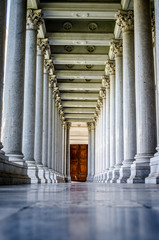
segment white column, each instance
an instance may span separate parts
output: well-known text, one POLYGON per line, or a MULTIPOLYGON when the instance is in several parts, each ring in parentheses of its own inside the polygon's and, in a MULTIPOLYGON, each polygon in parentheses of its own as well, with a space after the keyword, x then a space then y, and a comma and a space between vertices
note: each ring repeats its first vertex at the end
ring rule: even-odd
POLYGON ((123 51, 122 44, 122 40, 113 40, 111 43, 111 49, 115 56, 116 73, 115 82, 115 129, 116 153, 116 162, 114 170, 113 170, 111 183, 116 183, 118 178, 119 178, 120 172, 120 168, 122 164, 123 158, 123 133, 123 64, 122 49, 123 51))
POLYGON ((37 169, 34 157, 34 148, 35 126, 35 95, 36 63, 36 59, 37 37, 37 31, 39 27, 42 23, 43 22, 41 16, 41 10, 34 10, 28 9, 27 12, 27 19, 26 42, 26 46, 25 69, 25 73, 24 96, 24 106, 23 129, 23 148, 24 158, 28 166, 28 174, 31 179, 32 184, 33 183, 40 183, 40 179, 38 176, 38 169, 37 169))
POLYGON ((109 180, 108 170, 109 172, 110 164, 110 81, 108 76, 107 75, 106 82, 106 172, 105 181, 106 183, 108 178, 109 180))
MULTIPOLYGON (((22 150, 22 133, 23 115, 24 79, 25 50, 25 43, 26 21, 26 3, 19 0, 15 2, 11 2, 12 11, 10 11, 9 27, 8 32, 7 58, 5 75, 4 96, 3 114, 2 141, 4 146, 4 150, 10 161, 12 161, 24 165, 23 155, 22 150)), ((0 53, 0 79, 1 83, 0 94, 1 99, 0 110, 0 121, 1 119, 2 102, 3 80, 3 71, 4 51, 5 31, 6 1, 1 1, 0 6, 0 36, 1 40, 0 53), (1 18, 4 17, 4 19, 1 18)), ((0 144, 0 151, 2 147, 2 144, 0 144)))
POLYGON ((63 118, 62 125, 62 175, 64 179, 65 177, 65 126, 66 124, 63 118))
POLYGON ((106 69, 108 70, 110 77, 110 166, 108 174, 107 182, 110 182, 112 178, 112 174, 116 161, 116 150, 115 133, 115 62, 113 61, 108 61, 106 64, 106 69))
POLYGON ((71 123, 67 123, 66 127, 67 125, 67 131, 66 142, 67 146, 66 155, 66 177, 65 181, 68 182, 72 181, 71 180, 70 173, 70 131, 71 123))
POLYGON ((88 131, 88 166, 87 170, 88 168, 87 173, 87 182, 91 181, 90 180, 91 172, 91 123, 87 123, 88 131))
POLYGON ((95 126, 93 122, 91 124, 91 175, 92 181, 94 179, 95 173, 95 126))
POLYGON ((43 121, 43 78, 44 60, 44 56, 48 42, 48 40, 46 39, 38 39, 37 42, 37 50, 36 69, 36 89, 35 96, 36 94, 35 115, 35 135, 34 158, 36 162, 38 169, 38 175, 41 180, 41 184, 43 182, 45 182, 44 171, 42 163, 42 141, 43 121))
POLYGON ((131 175, 127 182, 132 183, 144 183, 146 178, 150 172, 150 158, 154 155, 155 151, 156 143, 156 120, 155 93, 154 70, 153 54, 152 37, 151 21, 150 6, 150 0, 134 0, 134 18, 135 40, 135 73, 136 95, 136 102, 137 138, 137 152, 134 163, 131 166, 131 175))
POLYGON ((47 177, 47 178, 50 183, 54 182, 54 180, 52 172, 52 94, 53 82, 53 78, 51 77, 49 78, 49 82, 48 99, 48 156, 47 154, 48 170, 47 168, 46 172, 49 173, 47 177))
POLYGON ((53 177, 52 183, 53 182, 54 183, 56 182, 55 169, 55 96, 56 92, 54 88, 55 88, 56 82, 55 84, 56 80, 54 83, 54 85, 52 97, 52 169, 51 174, 53 177))
POLYGON ((135 153, 136 155, 136 114, 135 91, 135 78, 134 55, 134 16, 133 11, 122 11, 118 13, 117 23, 121 28, 123 36, 123 116, 124 150, 124 158, 122 164, 123 164, 121 168, 120 169, 120 176, 118 180, 116 181, 119 183, 126 183, 128 178, 130 177, 131 172, 130 170, 132 162, 133 164, 135 153))
POLYGON ((156 45, 156 49, 155 47, 156 53, 155 51, 156 59, 156 79, 157 97, 157 146, 156 148, 157 152, 154 156, 150 161, 150 172, 149 176, 145 179, 145 183, 152 183, 159 184, 159 73, 158 75, 159 71, 159 0, 155 0, 155 30, 156 40, 155 38, 156 45))
MULTIPOLYGON (((2 115, 2 107, 3 93, 4 75, 4 70, 5 52, 5 46, 6 28, 6 14, 7 0, 5 0, 0 2, 0 158, 3 158, 4 152, 2 150, 3 146, 1 140, 1 133, 2 115)), ((23 70, 24 72, 24 68, 23 66, 23 70)))

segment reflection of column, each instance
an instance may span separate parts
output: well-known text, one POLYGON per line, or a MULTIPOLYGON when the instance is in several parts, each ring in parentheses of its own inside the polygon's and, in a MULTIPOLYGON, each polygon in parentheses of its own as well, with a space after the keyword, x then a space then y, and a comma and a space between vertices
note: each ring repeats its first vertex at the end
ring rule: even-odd
POLYGON ((105 182, 107 182, 108 177, 108 173, 110 166, 110 81, 108 75, 106 78, 106 167, 105 182))
POLYGON ((42 141, 43 121, 43 79, 44 59, 44 55, 46 51, 47 47, 48 41, 47 39, 38 39, 37 42, 37 50, 36 69, 36 91, 35 118, 35 139, 34 154, 34 158, 36 162, 38 169, 38 175, 41 180, 41 182, 45 182, 44 174, 44 170, 42 164, 42 141))
POLYGON ((115 88, 115 131, 116 151, 116 162, 115 167, 112 174, 113 175, 112 178, 111 182, 113 183, 117 183, 116 182, 119 177, 120 168, 122 164, 123 158, 123 69, 122 44, 122 40, 113 40, 111 43, 111 49, 115 56, 116 75, 115 88))
POLYGON ((24 107, 23 130, 23 147, 24 159, 26 160, 28 167, 28 173, 30 177, 32 182, 40 182, 40 180, 37 175, 37 169, 35 165, 34 154, 34 145, 35 123, 35 90, 36 68, 36 59, 37 37, 37 31, 39 27, 42 23, 41 12, 41 10, 34 10, 28 9, 27 14, 27 19, 26 42, 26 47, 25 70, 25 74, 24 97, 24 107))
POLYGON ((91 181, 90 180, 91 172, 91 123, 87 123, 88 131, 88 165, 87 178, 87 182, 91 181))
MULTIPOLYGON (((22 151, 22 135, 23 113, 23 103, 24 75, 25 53, 25 43, 26 21, 26 3, 22 1, 18 0, 15 2, 11 1, 11 7, 9 23, 8 35, 7 56, 5 78, 4 99, 4 103, 3 122, 3 126, 2 139, 4 146, 4 150, 6 154, 9 158, 9 160, 23 165, 24 163, 22 151)), ((5 25, 5 6, 5 1, 1 1, 0 6, 0 18, 2 17, 2 10, 4 15, 4 19, 0 19, 0 28, 0 33, 3 35, 0 35, 1 40, 0 53, 0 57, 1 61, 0 68, 4 67, 2 57, 4 57, 4 49, 5 25)), ((3 88, 3 68, 0 73, 1 89, 0 87, 1 95, 3 88)), ((0 112, 1 114, 2 101, 0 106, 0 112)), ((3 148, 1 144, 0 149, 3 148)), ((0 102, 2 99, 2 94, 1 97, 0 102)))
POLYGON ((66 176, 65 181, 67 182, 71 182, 70 171, 70 131, 71 123, 67 123, 66 127, 67 129, 66 144, 67 144, 66 157, 66 176))
POLYGON ((112 172, 114 168, 115 164, 116 147, 115 146, 115 62, 113 61, 108 61, 106 65, 106 69, 109 71, 110 79, 110 166, 108 174, 107 182, 110 182, 112 178, 112 172))
MULTIPOLYGON (((158 121, 157 128, 157 142, 158 140, 157 149, 156 147, 157 152, 154 156, 150 161, 150 175, 145 179, 145 183, 155 183, 159 184, 159 75, 157 74, 156 75, 157 94, 157 109, 158 107, 157 116, 157 123, 158 121)), ((159 0, 156 0, 155 3, 155 23, 156 43, 156 72, 159 73, 159 0)))
MULTIPOLYGON (((6 12, 7 0, 5 0, 0 2, 0 157, 4 155, 4 152, 1 150, 3 147, 1 140, 1 132, 2 114, 2 105, 3 91, 4 73, 4 64, 5 48, 5 44, 6 26, 6 12)), ((23 71, 25 70, 23 69, 22 69, 23 71)))
POLYGON ((135 90, 135 78, 134 55, 134 18, 133 11, 120 11, 118 15, 117 22, 117 23, 121 28, 123 36, 123 116, 124 150, 124 161, 121 163, 123 164, 120 169, 120 176, 118 180, 116 181, 119 183, 123 183, 127 181, 127 180, 130 176, 131 172, 130 173, 131 164, 133 163, 135 154, 136 152, 136 125, 135 90))
POLYGON ((95 173, 95 127, 94 123, 91 123, 91 181, 93 181, 95 173))
POLYGON ((134 23, 135 31, 135 72, 136 94, 136 102, 137 138, 137 152, 134 163, 131 166, 131 175, 127 182, 132 183, 144 183, 145 179, 148 175, 150 171, 150 159, 153 155, 155 151, 156 143, 156 125, 155 92, 154 74, 153 55, 152 37, 151 26, 150 4, 150 0, 134 0, 134 15, 135 25, 134 23))

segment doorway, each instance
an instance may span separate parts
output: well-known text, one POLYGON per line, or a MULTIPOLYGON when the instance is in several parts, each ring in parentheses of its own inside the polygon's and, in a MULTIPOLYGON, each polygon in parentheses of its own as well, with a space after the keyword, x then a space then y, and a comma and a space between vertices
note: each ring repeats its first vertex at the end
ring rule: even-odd
POLYGON ((76 181, 85 182, 87 177, 87 167, 88 149, 88 145, 86 144, 70 144, 70 169, 71 181, 76 181))

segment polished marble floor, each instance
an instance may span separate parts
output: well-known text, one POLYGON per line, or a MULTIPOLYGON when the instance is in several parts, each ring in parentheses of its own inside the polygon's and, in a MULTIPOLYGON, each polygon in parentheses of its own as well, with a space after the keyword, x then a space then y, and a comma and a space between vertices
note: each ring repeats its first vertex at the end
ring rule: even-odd
POLYGON ((82 183, 60 184, 48 184, 36 185, 38 184, 15 186, 0 186, 0 240, 87 240, 159 240, 159 185, 152 185, 112 184, 82 183))

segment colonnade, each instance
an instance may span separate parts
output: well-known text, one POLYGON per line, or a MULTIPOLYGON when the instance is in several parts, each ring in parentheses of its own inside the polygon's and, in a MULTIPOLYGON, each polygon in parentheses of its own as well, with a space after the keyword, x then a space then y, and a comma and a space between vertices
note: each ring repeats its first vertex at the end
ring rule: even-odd
POLYGON ((150 0, 134 0, 134 11, 130 11, 118 10, 116 23, 120 28, 122 32, 122 39, 115 39, 110 42, 110 49, 113 57, 106 62, 106 76, 103 80, 103 85, 101 91, 106 91, 98 101, 94 119, 95 133, 95 163, 95 170, 94 181, 110 183, 159 183, 159 163, 158 150, 156 138, 159 139, 159 126, 156 122, 159 118, 158 104, 159 78, 158 72, 159 68, 159 1, 155 1, 155 35, 151 23, 151 17, 150 0), (106 156, 103 163, 103 157, 106 151, 106 156), (101 134, 101 128, 103 133, 104 137, 101 134), (155 69, 156 76, 153 74, 155 69), (156 91, 155 88, 155 79, 156 81, 156 91))
MULTIPOLYGON (((56 77, 54 74, 54 68, 50 53, 51 53, 49 43, 47 38, 38 38, 38 32, 40 27, 43 22, 42 14, 41 10, 26 9, 26 1, 16 0, 18 1, 11 1, 11 9, 9 19, 8 36, 5 72, 3 107, 2 138, 1 149, 3 144, 3 151, 1 150, 0 161, 4 163, 3 168, 7 163, 11 162, 15 168, 19 166, 27 171, 22 174, 29 178, 31 183, 53 183, 70 179, 69 160, 69 137, 70 123, 66 123, 65 120, 58 88, 56 77)), ((0 83, 1 87, 0 98, 0 113, 2 113, 2 101, 3 89, 5 36, 6 24, 4 19, 6 19, 6 1, 1 1, 0 12, 0 29, 1 33, 0 40, 0 83)))

